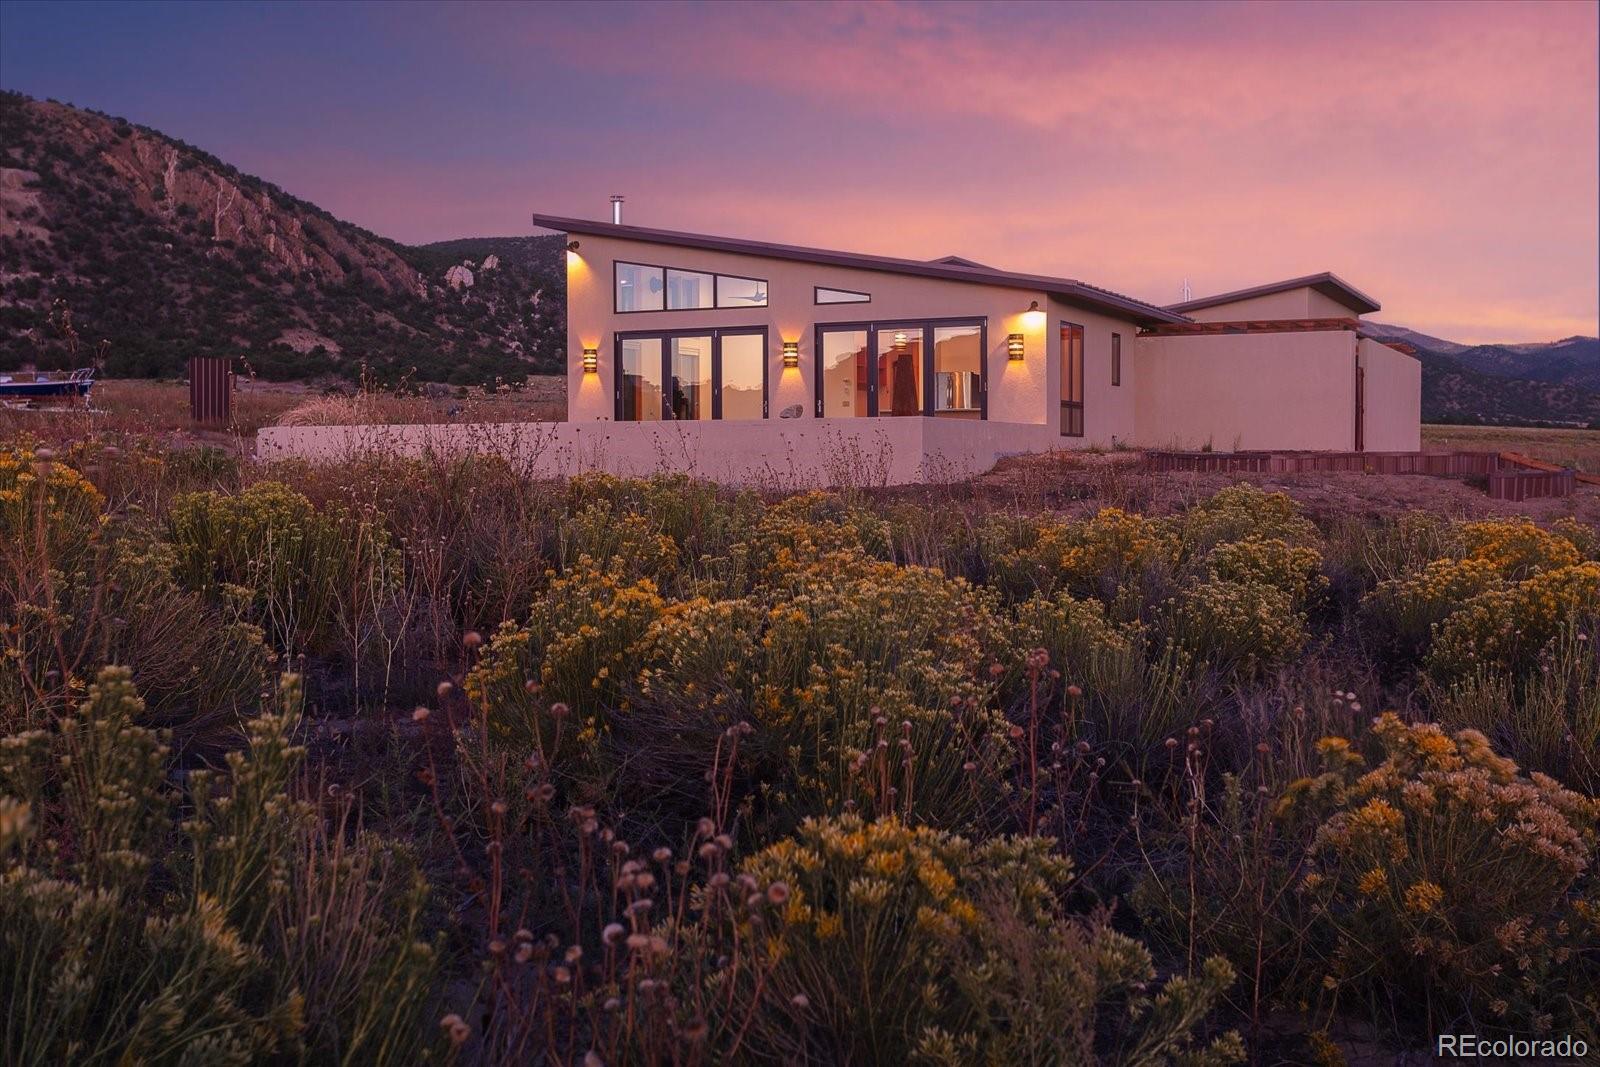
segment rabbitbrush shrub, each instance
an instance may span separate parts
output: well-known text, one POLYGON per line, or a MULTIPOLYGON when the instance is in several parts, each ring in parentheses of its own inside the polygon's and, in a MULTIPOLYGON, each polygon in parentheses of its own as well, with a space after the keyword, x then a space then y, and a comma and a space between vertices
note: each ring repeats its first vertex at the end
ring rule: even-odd
POLYGON ((1325 772, 1292 784, 1281 804, 1284 818, 1319 821, 1312 844, 1312 862, 1299 890, 1316 911, 1310 943, 1320 946, 1322 975, 1307 975, 1336 996, 1384 1013, 1399 1005, 1426 1033, 1458 1017, 1540 1033, 1593 1025, 1600 1016, 1600 963, 1593 950, 1600 932, 1600 910, 1592 868, 1600 818, 1600 803, 1565 788, 1544 774, 1525 775, 1474 729, 1448 734, 1433 724, 1408 725, 1386 713, 1372 727, 1384 759, 1369 771, 1359 754, 1341 737, 1324 740, 1325 772))
POLYGON ((1232 970, 1221 960, 1208 961, 1195 979, 1171 978, 1157 991, 1150 956, 1137 942, 1110 930, 1103 921, 1068 918, 1059 905, 1071 868, 1044 839, 995 839, 983 845, 890 818, 872 821, 846 816, 806 822, 794 838, 771 845, 743 867, 759 886, 778 887, 779 921, 772 929, 747 928, 743 938, 767 965, 756 968, 762 980, 736 984, 732 1003, 753 1008, 746 1046, 756 1060, 929 1064, 1010 1063, 1224 1064, 1242 1059, 1243 1047, 1232 1033, 1207 1042, 1195 1034, 1232 979, 1232 970))
POLYGON ((288 739, 298 717, 298 690, 292 681, 284 688, 281 711, 251 721, 248 749, 229 755, 226 774, 197 777, 186 805, 168 783, 162 736, 135 725, 143 710, 126 671, 108 669, 54 732, 36 730, 0 739, 0 987, 7 991, 8 1009, 0 1023, 0 1044, 5 1062, 252 1064, 275 1058, 356 1063, 413 1063, 421 1040, 416 1024, 434 974, 434 948, 416 939, 423 890, 366 838, 333 846, 309 806, 290 797, 302 754, 288 739))
POLYGON ((219 601, 236 594, 267 633, 274 647, 286 653, 326 653, 360 640, 363 629, 373 627, 400 579, 400 559, 381 518, 336 505, 317 509, 306 496, 277 482, 260 482, 235 495, 211 491, 183 495, 174 502, 168 517, 169 537, 177 548, 179 571, 186 586, 219 601))

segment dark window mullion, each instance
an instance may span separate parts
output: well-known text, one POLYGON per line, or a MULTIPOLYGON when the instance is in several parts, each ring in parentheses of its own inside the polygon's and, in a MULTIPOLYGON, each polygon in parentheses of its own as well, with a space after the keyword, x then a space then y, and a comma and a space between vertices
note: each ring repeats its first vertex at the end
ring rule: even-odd
POLYGON ((711 335, 712 343, 711 361, 712 383, 712 420, 722 420, 722 368, 721 331, 714 330, 711 335))

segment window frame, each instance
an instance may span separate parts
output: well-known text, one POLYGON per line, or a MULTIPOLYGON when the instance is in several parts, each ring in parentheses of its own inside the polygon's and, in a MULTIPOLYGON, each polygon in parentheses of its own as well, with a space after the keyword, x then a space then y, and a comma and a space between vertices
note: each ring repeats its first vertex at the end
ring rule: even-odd
POLYGON ((668 268, 663 265, 626 260, 613 259, 613 310, 615 314, 648 314, 659 313, 666 310, 667 299, 666 272, 668 268), (620 304, 620 269, 622 265, 660 271, 662 284, 661 295, 662 307, 654 309, 621 309, 620 304))
POLYGON ((831 286, 823 286, 813 285, 813 305, 826 307, 841 306, 872 303, 872 295, 868 293, 831 286), (857 300, 825 301, 820 300, 820 293, 824 290, 837 293, 846 293, 862 298, 857 300))
POLYGON ((665 264, 619 259, 613 259, 613 313, 619 315, 676 313, 765 308, 770 307, 770 284, 768 279, 743 275, 735 275, 697 268, 669 266, 665 264), (660 271, 662 282, 662 308, 625 310, 620 307, 620 269, 621 265, 660 271), (712 305, 708 307, 669 308, 667 274, 674 271, 685 274, 709 275, 712 279, 712 305), (721 283, 724 278, 759 283, 768 298, 762 304, 722 304, 721 283))
POLYGON ((735 275, 712 272, 714 296, 713 307, 718 310, 738 310, 750 308, 767 308, 770 304, 770 286, 767 279, 741 275, 735 275), (759 283, 765 296, 761 304, 722 304, 721 283, 724 279, 731 279, 759 283))
POLYGON ((1122 387, 1122 336, 1120 332, 1112 331, 1111 336, 1111 386, 1116 387, 1122 387))
POLYGON ((1084 438, 1086 433, 1085 416, 1087 385, 1086 378, 1086 364, 1087 332, 1083 324, 1059 319, 1057 335, 1061 351, 1058 357, 1061 377, 1058 394, 1066 392, 1066 383, 1072 379, 1069 375, 1069 358, 1064 334, 1069 329, 1076 331, 1078 338, 1076 379, 1079 392, 1077 401, 1059 399, 1060 415, 1059 437, 1084 438), (1075 412, 1075 418, 1069 421, 1067 417, 1069 411, 1075 412), (1076 424, 1076 432, 1069 429, 1069 424, 1076 424))
POLYGON ((613 422, 640 422, 644 421, 622 419, 623 345, 627 340, 661 340, 662 380, 662 416, 660 422, 689 422, 722 421, 722 337, 735 335, 744 336, 756 335, 762 338, 762 422, 770 418, 770 383, 771 375, 770 330, 764 325, 691 328, 656 330, 616 331, 613 337, 613 422), (712 340, 711 363, 712 406, 710 419, 680 420, 673 417, 671 405, 671 338, 710 336, 712 340))
POLYGON ((663 310, 678 311, 697 311, 713 310, 717 307, 716 298, 716 276, 714 272, 673 267, 663 267, 663 310), (702 306, 675 308, 670 306, 671 301, 672 281, 670 276, 674 273, 681 275, 696 275, 710 279, 711 283, 710 289, 712 302, 710 305, 702 306))
POLYGON ((881 415, 878 402, 878 335, 880 331, 921 329, 923 352, 920 383, 921 401, 919 417, 938 418, 934 411, 935 397, 933 336, 936 328, 944 326, 977 326, 979 333, 980 357, 979 393, 980 401, 978 417, 981 422, 988 418, 988 318, 984 316, 954 316, 922 319, 894 319, 820 322, 813 325, 814 381, 814 413, 817 418, 825 418, 824 377, 821 366, 824 333, 829 331, 852 332, 865 331, 867 336, 868 379, 866 415, 848 418, 894 417, 881 415))

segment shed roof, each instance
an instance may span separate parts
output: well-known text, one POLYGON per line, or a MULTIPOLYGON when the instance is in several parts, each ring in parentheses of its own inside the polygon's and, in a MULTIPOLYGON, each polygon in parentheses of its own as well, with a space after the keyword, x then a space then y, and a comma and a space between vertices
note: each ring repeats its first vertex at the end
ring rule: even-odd
POLYGON ((1011 272, 944 261, 931 262, 795 246, 547 215, 532 214, 533 225, 566 233, 602 236, 658 244, 707 249, 768 258, 792 260, 891 273, 914 275, 986 285, 1036 290, 1144 325, 1188 321, 1179 313, 1074 279, 1011 272))
POLYGON ((1376 312, 1382 308, 1378 302, 1332 273, 1325 272, 1256 286, 1165 306, 1166 310, 1182 314, 1215 306, 1284 292, 1299 288, 1311 288, 1361 314, 1376 312))

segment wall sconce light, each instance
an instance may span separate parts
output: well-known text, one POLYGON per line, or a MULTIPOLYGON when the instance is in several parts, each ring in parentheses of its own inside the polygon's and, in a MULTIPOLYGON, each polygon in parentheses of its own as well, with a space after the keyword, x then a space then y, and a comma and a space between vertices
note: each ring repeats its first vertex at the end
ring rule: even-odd
POLYGON ((797 368, 799 364, 799 350, 798 341, 782 341, 782 356, 784 368, 789 369, 797 368))
POLYGON ((597 347, 585 347, 583 350, 583 369, 585 373, 596 373, 598 369, 598 351, 597 347))
POLYGON ((566 250, 570 252, 576 252, 580 246, 580 242, 575 239, 569 241, 566 245, 566 250))
POLYGON ((1007 349, 1009 360, 1014 361, 1023 361, 1025 354, 1025 344, 1024 333, 1009 333, 1007 337, 1007 349))

